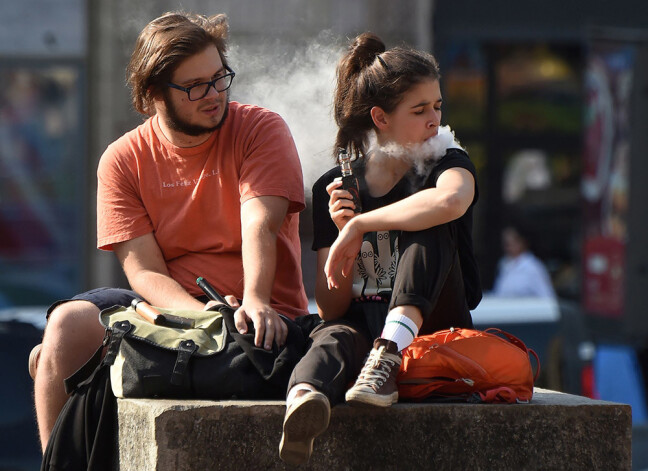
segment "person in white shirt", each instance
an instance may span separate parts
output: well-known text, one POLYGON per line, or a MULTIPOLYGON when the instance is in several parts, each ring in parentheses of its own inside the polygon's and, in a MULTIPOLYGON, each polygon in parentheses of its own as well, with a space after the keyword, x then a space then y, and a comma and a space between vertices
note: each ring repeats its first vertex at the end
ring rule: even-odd
POLYGON ((543 262, 534 255, 529 249, 527 240, 516 227, 508 226, 502 231, 502 242, 505 253, 499 263, 497 276, 493 288, 492 295, 506 297, 535 297, 556 298, 556 294, 549 274, 543 262))

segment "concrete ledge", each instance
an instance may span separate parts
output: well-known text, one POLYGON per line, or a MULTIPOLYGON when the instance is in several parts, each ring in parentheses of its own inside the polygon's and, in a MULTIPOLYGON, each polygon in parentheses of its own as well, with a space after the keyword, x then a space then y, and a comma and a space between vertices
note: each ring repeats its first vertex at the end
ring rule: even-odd
MULTIPOLYGON (((463 470, 631 470, 632 412, 629 405, 600 401, 536 388, 533 403, 516 405, 470 404, 415 404, 401 403, 384 410, 355 409, 344 405, 333 408, 329 429, 315 441, 315 448, 310 462, 298 469, 319 470, 463 470)), ((283 402, 139 400, 119 400, 119 458, 121 471, 254 470, 289 469, 277 457, 285 407, 283 402)))

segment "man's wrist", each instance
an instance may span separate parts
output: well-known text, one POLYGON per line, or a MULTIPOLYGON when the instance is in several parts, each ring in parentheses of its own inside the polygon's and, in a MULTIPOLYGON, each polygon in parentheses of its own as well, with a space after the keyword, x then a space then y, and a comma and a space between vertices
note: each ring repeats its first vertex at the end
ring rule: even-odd
POLYGON ((248 303, 261 304, 270 305, 270 296, 264 296, 257 293, 244 293, 243 298, 243 303, 248 303))

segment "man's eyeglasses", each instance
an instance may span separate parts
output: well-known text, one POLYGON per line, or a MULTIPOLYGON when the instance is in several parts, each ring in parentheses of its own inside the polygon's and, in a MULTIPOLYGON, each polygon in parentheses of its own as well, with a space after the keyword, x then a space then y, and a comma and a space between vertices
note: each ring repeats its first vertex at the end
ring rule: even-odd
POLYGON ((217 77, 210 81, 201 83, 187 87, 183 87, 168 81, 167 86, 186 92, 190 101, 196 101, 202 99, 208 94, 211 86, 218 92, 222 92, 229 89, 235 76, 235 72, 227 66, 224 67, 229 72, 221 76, 217 77))

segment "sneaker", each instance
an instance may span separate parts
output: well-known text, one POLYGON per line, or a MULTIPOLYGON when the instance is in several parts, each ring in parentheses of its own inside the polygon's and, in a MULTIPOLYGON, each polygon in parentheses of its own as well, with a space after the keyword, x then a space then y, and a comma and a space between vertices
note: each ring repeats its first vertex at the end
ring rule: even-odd
POLYGON ((313 440, 327 429, 330 417, 330 404, 328 398, 320 392, 310 391, 297 397, 288 405, 283 425, 283 432, 279 448, 280 459, 289 464, 295 466, 305 463, 309 460, 313 449, 313 440))
POLYGON ((345 398, 347 403, 352 406, 368 406, 389 407, 398 400, 398 392, 396 380, 400 367, 402 359, 395 342, 379 338, 374 341, 373 347, 354 385, 346 393, 345 398))
POLYGON ((32 379, 35 379, 37 369, 41 350, 42 344, 39 344, 34 347, 30 353, 29 357, 28 364, 29 373, 32 379))

